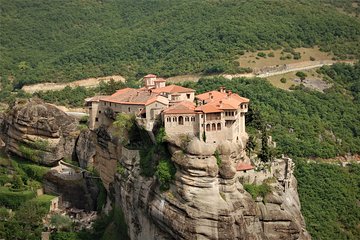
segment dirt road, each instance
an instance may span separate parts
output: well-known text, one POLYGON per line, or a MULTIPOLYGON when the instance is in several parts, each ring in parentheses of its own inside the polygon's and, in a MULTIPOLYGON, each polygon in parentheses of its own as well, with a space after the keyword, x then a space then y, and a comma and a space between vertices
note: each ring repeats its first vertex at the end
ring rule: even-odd
POLYGON ((28 93, 33 93, 39 91, 57 90, 61 90, 65 88, 67 86, 74 87, 81 86, 89 88, 94 87, 96 87, 100 82, 101 81, 107 82, 111 80, 112 79, 115 81, 120 81, 124 82, 125 78, 119 75, 112 75, 114 76, 109 76, 96 78, 92 78, 84 79, 68 83, 43 83, 32 85, 23 86, 22 89, 23 90, 28 93))

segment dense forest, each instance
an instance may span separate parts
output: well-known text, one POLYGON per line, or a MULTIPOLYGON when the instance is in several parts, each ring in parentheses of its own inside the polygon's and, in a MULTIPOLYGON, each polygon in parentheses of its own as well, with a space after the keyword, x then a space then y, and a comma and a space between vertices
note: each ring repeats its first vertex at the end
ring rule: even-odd
POLYGON ((354 164, 344 167, 336 165, 314 163, 307 163, 303 160, 297 160, 296 165, 295 175, 298 181, 298 190, 302 208, 302 212, 305 218, 307 225, 307 229, 310 233, 313 239, 320 239, 353 240, 360 239, 360 231, 359 227, 360 211, 359 205, 360 193, 360 168, 359 164, 354 164))
POLYGON ((18 88, 25 84, 48 81, 58 82, 71 81, 77 79, 115 74, 120 74, 132 79, 151 72, 165 76, 198 72, 238 72, 243 70, 235 60, 246 50, 251 51, 259 49, 275 49, 288 46, 293 47, 318 45, 325 51, 332 51, 340 58, 360 56, 360 19, 349 14, 357 12, 358 7, 350 4, 354 1, 310 0, 303 1, 291 0, 258 1, 230 0, 222 1, 210 0, 206 1, 198 0, 158 0, 154 1, 142 0, 135 1, 131 0, 84 0, 64 1, 0 0, 0 39, 1 45, 0 72, 3 77, 10 76, 14 86, 18 88))

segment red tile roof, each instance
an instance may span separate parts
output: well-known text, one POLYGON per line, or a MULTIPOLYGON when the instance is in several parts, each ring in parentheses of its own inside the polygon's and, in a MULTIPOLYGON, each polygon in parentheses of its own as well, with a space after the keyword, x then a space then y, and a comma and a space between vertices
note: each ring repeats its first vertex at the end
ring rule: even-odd
POLYGON ((208 113, 221 112, 224 110, 234 110, 238 109, 241 103, 248 103, 249 99, 241 97, 238 94, 230 93, 215 91, 211 91, 196 96, 196 98, 200 100, 205 102, 204 105, 200 106, 195 109, 198 111, 203 111, 204 113, 208 113))
POLYGON ((153 92, 156 93, 180 93, 195 92, 195 90, 176 85, 170 85, 165 87, 153 89, 153 92))
POLYGON ((151 104, 155 102, 159 102, 165 104, 163 105, 167 105, 169 104, 169 100, 166 98, 161 96, 157 96, 155 97, 154 97, 148 100, 145 104, 146 106, 151 104))
POLYGON ((250 164, 241 162, 240 162, 239 163, 236 168, 237 171, 242 171, 251 170, 255 168, 250 164))
POLYGON ((153 74, 149 74, 145 76, 143 77, 145 78, 156 78, 157 76, 153 74))
POLYGON ((194 110, 199 111, 201 111, 205 113, 213 113, 220 112, 224 111, 220 109, 219 108, 212 104, 207 104, 199 106, 194 110))
POLYGON ((204 100, 207 101, 213 99, 217 99, 226 97, 227 95, 226 93, 222 93, 218 91, 214 91, 216 90, 208 92, 202 94, 196 95, 196 98, 200 100, 204 100))
POLYGON ((195 110, 195 106, 194 103, 187 101, 183 101, 178 103, 163 111, 165 115, 170 114, 196 114, 195 110))
POLYGON ((110 102, 124 104, 145 105, 148 100, 158 96, 158 94, 146 90, 142 90, 130 88, 127 88, 119 90, 110 96, 107 96, 101 99, 100 101, 110 102))

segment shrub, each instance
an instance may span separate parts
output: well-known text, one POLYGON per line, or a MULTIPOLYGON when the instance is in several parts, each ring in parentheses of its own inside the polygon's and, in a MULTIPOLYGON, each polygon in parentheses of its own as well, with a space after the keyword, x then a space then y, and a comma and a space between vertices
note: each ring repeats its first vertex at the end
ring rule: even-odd
POLYGON ((35 197, 37 195, 32 191, 27 191, 29 190, 17 192, 10 191, 8 188, 4 187, 0 187, 0 205, 11 209, 17 209, 23 203, 35 197))
POLYGON ((280 79, 281 84, 282 83, 286 83, 287 81, 287 79, 283 77, 283 78, 280 79))
POLYGON ((274 52, 270 52, 268 55, 268 57, 275 57, 274 52))
POLYGON ((220 156, 220 154, 218 150, 215 150, 214 155, 215 156, 217 165, 220 166, 222 161, 222 160, 220 156))
POLYGON ((265 198, 267 194, 271 192, 271 187, 265 183, 264 183, 260 185, 250 184, 245 184, 244 187, 245 190, 250 193, 253 198, 254 199, 255 199, 259 196, 265 198))
POLYGON ((156 169, 156 176, 160 183, 160 189, 163 190, 168 190, 170 187, 170 183, 175 177, 176 169, 174 165, 171 161, 172 160, 160 160, 160 161, 156 169))
POLYGON ((267 55, 263 52, 259 52, 258 54, 257 52, 257 56, 261 57, 266 58, 267 55))
POLYGON ((315 61, 316 59, 314 57, 310 56, 310 61, 315 61))
POLYGON ((301 59, 301 53, 299 52, 294 52, 293 54, 293 58, 296 60, 301 59))
POLYGON ((301 81, 305 80, 307 76, 307 74, 301 71, 300 71, 296 73, 296 77, 297 75, 299 77, 301 81))
POLYGON ((65 215, 65 216, 58 214, 56 214, 51 216, 50 223, 55 226, 58 230, 61 230, 70 231, 72 227, 73 222, 72 221, 69 217, 65 215))

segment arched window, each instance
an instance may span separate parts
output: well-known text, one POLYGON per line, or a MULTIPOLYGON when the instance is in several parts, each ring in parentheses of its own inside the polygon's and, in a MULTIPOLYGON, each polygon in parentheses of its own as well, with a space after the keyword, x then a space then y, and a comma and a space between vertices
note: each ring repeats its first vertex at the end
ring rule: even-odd
POLYGON ((129 108, 128 106, 128 112, 132 111, 131 110, 130 106, 129 108))
POLYGON ((216 124, 214 122, 212 125, 212 131, 216 131, 216 124))
POLYGON ((173 122, 177 122, 177 117, 173 117, 173 122))
POLYGON ((171 117, 167 117, 167 122, 171 122, 171 117))
POLYGON ((206 124, 206 131, 210 131, 210 124, 206 124))
POLYGON ((195 121, 195 117, 193 115, 191 118, 192 123, 193 122, 195 121))
POLYGON ((189 117, 187 115, 185 118, 185 122, 189 122, 189 117))
POLYGON ((218 123, 217 126, 217 130, 220 131, 221 129, 221 123, 218 123))
POLYGON ((184 124, 184 120, 183 116, 179 116, 179 125, 183 125, 184 124))

